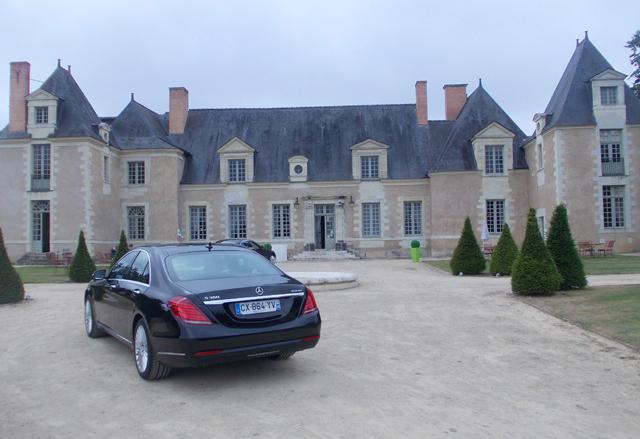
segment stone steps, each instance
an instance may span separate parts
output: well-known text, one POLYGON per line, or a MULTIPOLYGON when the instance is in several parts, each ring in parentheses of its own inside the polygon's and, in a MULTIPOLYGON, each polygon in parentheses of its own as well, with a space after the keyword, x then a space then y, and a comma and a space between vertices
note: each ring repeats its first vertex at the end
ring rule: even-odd
POLYGON ((349 251, 341 250, 316 250, 314 251, 304 251, 292 257, 292 260, 299 261, 327 260, 338 260, 359 259, 359 257, 349 251))
POLYGON ((46 254, 42 253, 33 253, 29 252, 22 256, 16 263, 18 265, 48 265, 49 263, 48 259, 46 254))

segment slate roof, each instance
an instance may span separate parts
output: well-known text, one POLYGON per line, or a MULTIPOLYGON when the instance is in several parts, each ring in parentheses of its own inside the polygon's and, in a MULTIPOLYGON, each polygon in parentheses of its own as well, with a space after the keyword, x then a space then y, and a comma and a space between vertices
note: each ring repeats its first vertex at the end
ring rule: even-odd
POLYGON ((219 157, 217 150, 236 136, 255 149, 255 181, 284 182, 289 180, 288 158, 297 154, 309 158, 308 181, 348 180, 352 178, 351 157, 351 146, 371 138, 389 146, 389 177, 394 178, 425 178, 428 167, 425 145, 416 141, 416 123, 415 104, 389 105, 252 109, 216 109, 190 110, 184 135, 170 135, 171 142, 191 153, 192 157, 187 159, 183 180, 184 184, 219 183, 219 157))
MULTIPOLYGON (((547 117, 544 132, 556 126, 587 126, 596 125, 593 110, 592 89, 590 79, 606 70, 613 68, 592 43, 589 39, 585 37, 577 46, 550 100, 545 110, 547 117)), ((640 123, 640 102, 633 94, 629 87, 625 83, 625 98, 628 124, 640 123)))
MULTIPOLYGON (((45 82, 41 85, 40 89, 44 90, 58 98, 57 125, 55 132, 49 137, 90 137, 101 140, 98 134, 98 125, 101 121, 84 94, 70 73, 59 65, 45 82)), ((0 132, 0 139, 29 137, 28 133, 9 133, 8 126, 0 132)))
POLYGON ((162 116, 156 113, 132 99, 129 103, 117 117, 112 120, 110 138, 116 147, 124 150, 137 149, 175 149, 175 146, 168 139, 168 134, 162 116))
MULTIPOLYGON (((69 72, 59 66, 41 87, 59 98, 58 127, 52 137, 85 136, 99 139, 97 126, 103 121, 111 124, 111 143, 122 150, 167 149, 179 148, 186 153, 182 184, 211 184, 220 182, 218 149, 236 136, 255 149, 254 182, 289 182, 288 159, 296 154, 309 158, 308 181, 352 180, 351 147, 368 139, 388 145, 388 178, 399 179, 427 178, 429 172, 476 169, 470 144, 471 137, 495 121, 516 134, 516 144, 525 136, 481 86, 472 93, 456 121, 431 121, 425 126, 417 125, 415 104, 402 104, 250 109, 189 109, 184 135, 168 134, 168 113, 159 115, 132 99, 117 117, 99 118, 69 72)), ((514 153, 516 167, 526 167, 521 150, 514 153)), ((5 130, 0 133, 0 139, 21 135, 5 130)))
POLYGON ((524 133, 486 91, 480 83, 477 89, 469 96, 458 117, 452 127, 432 170, 436 172, 441 171, 460 171, 477 169, 471 141, 475 135, 494 122, 499 124, 514 134, 513 147, 513 169, 527 169, 524 152, 521 146, 527 137, 524 133))

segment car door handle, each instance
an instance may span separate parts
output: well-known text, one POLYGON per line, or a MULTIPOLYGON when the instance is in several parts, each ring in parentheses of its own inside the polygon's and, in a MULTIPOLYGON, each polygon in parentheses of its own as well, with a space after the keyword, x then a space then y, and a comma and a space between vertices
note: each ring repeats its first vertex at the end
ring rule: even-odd
POLYGON ((115 284, 109 283, 109 289, 113 290, 118 288, 118 284, 116 282, 115 284))
POLYGON ((137 295, 141 294, 141 290, 139 289, 133 289, 133 293, 136 295, 137 295))

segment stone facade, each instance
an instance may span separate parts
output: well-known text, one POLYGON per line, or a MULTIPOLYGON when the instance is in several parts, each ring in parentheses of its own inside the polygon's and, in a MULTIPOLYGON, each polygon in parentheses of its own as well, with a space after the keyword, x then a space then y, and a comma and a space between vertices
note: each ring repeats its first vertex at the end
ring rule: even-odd
MULTIPOLYGON (((26 253, 74 250, 79 230, 83 229, 90 251, 101 260, 116 245, 120 230, 125 230, 132 245, 177 242, 204 242, 239 236, 285 246, 290 254, 322 248, 353 249, 369 257, 407 256, 411 240, 418 239, 428 255, 450 255, 457 242, 465 217, 471 218, 477 237, 495 245, 502 222, 509 223, 517 243, 523 240, 528 208, 535 208, 541 225, 547 228, 554 207, 563 202, 567 204, 575 240, 616 240, 615 251, 640 251, 639 206, 640 116, 636 117, 637 99, 627 93, 620 74, 611 69, 590 73, 589 92, 594 98, 587 122, 563 122, 553 97, 547 112, 535 115, 536 133, 527 138, 480 86, 467 98, 465 84, 445 85, 447 121, 428 120, 426 81, 417 81, 415 105, 256 110, 189 110, 187 89, 170 88, 170 112, 159 116, 133 100, 117 118, 98 118, 67 71, 59 68, 39 90, 28 93, 28 63, 11 63, 11 122, 0 134, 0 223, 10 257, 15 261, 26 253), (606 136, 613 136, 615 146, 602 146, 606 136), (340 129, 339 124, 352 117, 352 126, 340 129), (602 148, 610 148, 610 156, 605 163, 602 148), (294 118, 321 122, 303 122, 289 123, 294 118), (221 127, 238 126, 223 134, 221 127), (272 135, 277 145, 266 147, 272 135)), ((573 63, 580 67, 580 57, 595 56, 586 40, 577 50, 558 87, 567 86, 573 63)))

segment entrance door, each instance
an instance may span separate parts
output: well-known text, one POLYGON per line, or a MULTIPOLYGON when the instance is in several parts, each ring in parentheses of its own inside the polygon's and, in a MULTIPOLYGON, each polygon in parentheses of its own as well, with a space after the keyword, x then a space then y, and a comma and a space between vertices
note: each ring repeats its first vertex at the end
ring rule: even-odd
POLYGON ((45 253, 50 251, 50 208, 48 200, 40 200, 36 201, 32 201, 32 251, 36 253, 45 253))
POLYGON ((317 249, 335 249, 335 204, 317 204, 315 207, 315 219, 314 223, 315 227, 315 245, 317 249))

